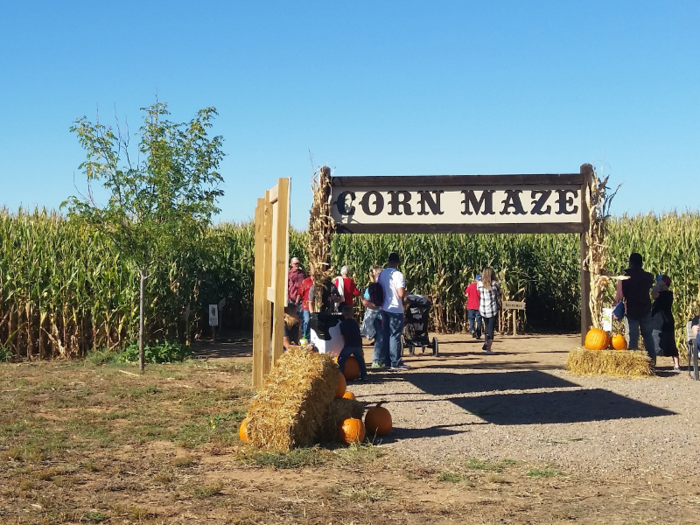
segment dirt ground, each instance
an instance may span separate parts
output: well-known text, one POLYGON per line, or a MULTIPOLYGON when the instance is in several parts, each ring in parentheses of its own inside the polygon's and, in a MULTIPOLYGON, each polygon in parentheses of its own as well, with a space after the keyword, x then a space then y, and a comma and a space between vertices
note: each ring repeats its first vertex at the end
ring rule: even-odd
POLYGON ((304 449, 288 456, 251 453, 237 438, 237 429, 250 397, 250 345, 247 339, 201 346, 196 361, 181 365, 152 365, 142 377, 131 366, 64 363, 0 364, 0 523, 213 523, 252 524, 283 523, 337 524, 510 523, 600 523, 623 524, 697 523, 700 510, 700 478, 697 474, 700 418, 697 409, 700 386, 683 374, 673 374, 662 360, 658 378, 642 380, 574 377, 563 370, 567 352, 579 344, 578 336, 523 336, 497 339, 494 355, 484 355, 480 343, 463 334, 439 335, 441 356, 405 357, 414 369, 404 373, 374 372, 369 383, 348 385, 361 402, 386 400, 394 421, 394 431, 385 441, 356 448, 304 449))

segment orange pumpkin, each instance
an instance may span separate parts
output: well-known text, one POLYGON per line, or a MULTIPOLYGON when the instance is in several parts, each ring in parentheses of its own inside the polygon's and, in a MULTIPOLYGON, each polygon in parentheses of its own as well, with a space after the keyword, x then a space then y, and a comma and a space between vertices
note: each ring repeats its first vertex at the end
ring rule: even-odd
POLYGON ((340 440, 348 444, 362 442, 365 437, 365 426, 360 419, 353 418, 349 418, 344 420, 339 429, 339 436, 340 440))
POLYGON ((369 409, 366 414, 365 419, 365 427, 368 433, 373 436, 374 435, 382 436, 391 432, 392 428, 392 418, 390 412, 385 408, 381 406, 384 402, 380 402, 376 406, 369 409))
POLYGON ((621 334, 616 334, 612 339, 612 348, 616 350, 627 350, 627 343, 625 337, 621 334))
POLYGON ((247 424, 248 420, 244 419, 241 423, 239 429, 239 436, 242 442, 247 443, 249 441, 247 433, 247 424))
POLYGON ((343 395, 342 398, 351 400, 355 400, 356 399, 355 395, 351 392, 350 391, 346 391, 343 395))
POLYGON ((592 328, 587 332, 584 345, 586 349, 593 350, 603 350, 607 348, 609 344, 609 334, 603 330, 594 328, 592 328))
POLYGON ((342 373, 338 372, 338 380, 335 393, 335 397, 339 397, 342 398, 346 391, 347 385, 346 379, 342 373))
POLYGON ((349 356, 346 360, 344 364, 344 368, 343 373, 347 381, 352 381, 358 379, 360 375, 360 370, 358 362, 354 356, 349 356))

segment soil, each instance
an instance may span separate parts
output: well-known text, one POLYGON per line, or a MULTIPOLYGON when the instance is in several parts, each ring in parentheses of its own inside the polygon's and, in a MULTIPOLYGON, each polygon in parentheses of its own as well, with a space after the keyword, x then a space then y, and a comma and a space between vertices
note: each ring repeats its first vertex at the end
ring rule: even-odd
MULTIPOLYGON (((580 345, 579 336, 538 336, 498 337, 490 356, 467 334, 438 335, 440 355, 405 356, 412 370, 403 373, 373 372, 369 383, 351 382, 348 389, 368 405, 385 399, 394 421, 394 432, 369 447, 320 449, 322 460, 291 468, 245 460, 247 448, 236 440, 237 422, 222 419, 222 433, 197 426, 211 414, 226 414, 249 399, 251 349, 249 338, 199 345, 197 362, 187 365, 150 365, 143 377, 124 367, 87 367, 57 363, 36 363, 0 368, 0 382, 8 413, 31 415, 28 421, 0 416, 0 437, 8 445, 0 449, 0 523, 52 523, 375 524, 474 523, 478 524, 589 523, 621 524, 697 523, 700 510, 700 478, 697 474, 700 416, 697 409, 700 384, 670 370, 671 361, 660 360, 658 377, 646 379, 572 377, 563 367, 569 350, 580 345), (54 444, 58 453, 34 454, 11 436, 25 434, 36 446, 68 425, 74 430, 69 442, 54 444), (183 448, 188 436, 170 437, 189 416, 200 439, 183 448), (90 426, 79 426, 79 418, 90 419, 90 426), (158 427, 169 421, 173 432, 158 427)), ((368 361, 372 347, 364 347, 368 361)))

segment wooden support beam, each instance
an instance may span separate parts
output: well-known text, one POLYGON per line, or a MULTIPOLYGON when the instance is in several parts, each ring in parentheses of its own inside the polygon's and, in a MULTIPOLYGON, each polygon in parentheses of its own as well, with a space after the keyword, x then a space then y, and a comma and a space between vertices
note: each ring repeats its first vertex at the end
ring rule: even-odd
POLYGON ((287 303, 287 273, 289 216, 289 200, 290 180, 280 178, 277 185, 277 201, 275 205, 274 258, 272 262, 275 268, 273 285, 275 293, 272 334, 272 361, 273 367, 283 353, 284 309, 287 303))
POLYGON ((270 202, 270 192, 266 191, 264 211, 264 232, 263 237, 264 241, 264 260, 266 261, 263 270, 263 277, 265 284, 265 289, 261 291, 261 296, 264 302, 263 310, 264 310, 262 335, 263 339, 262 372, 263 378, 267 376, 271 368, 270 351, 272 323, 271 315, 272 307, 266 296, 266 289, 271 280, 272 268, 272 228, 273 224, 272 209, 272 205, 270 202))
POLYGON ((588 186, 592 180, 593 174, 593 168, 591 164, 583 164, 580 168, 580 172, 583 179, 581 190, 581 200, 583 227, 580 236, 580 262, 581 316, 581 344, 585 344, 585 337, 592 324, 592 320, 590 308, 590 274, 588 266, 585 262, 587 257, 589 248, 586 235, 589 229, 589 210, 586 204, 585 194, 588 190, 588 186))
POLYGON ((262 387, 263 379, 263 340, 264 308, 265 298, 262 292, 265 286, 264 277, 264 218, 265 198, 258 198, 255 213, 255 223, 254 232, 255 236, 254 269, 254 297, 253 314, 254 318, 253 335, 253 371, 252 384, 254 388, 262 387))

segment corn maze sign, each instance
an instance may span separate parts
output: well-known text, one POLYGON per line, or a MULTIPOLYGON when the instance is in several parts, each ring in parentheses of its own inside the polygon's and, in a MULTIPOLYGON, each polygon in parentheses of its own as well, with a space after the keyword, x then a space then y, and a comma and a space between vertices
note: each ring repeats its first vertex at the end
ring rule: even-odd
POLYGON ((590 324, 589 296, 590 292, 589 276, 585 261, 588 250, 585 233, 589 225, 589 213, 585 197, 593 172, 591 164, 582 164, 579 173, 563 174, 513 175, 397 176, 331 177, 331 197, 332 215, 338 233, 574 233, 580 234, 581 304, 581 331, 582 343, 590 324))
POLYGON ((332 214, 338 232, 353 233, 579 233, 584 231, 584 219, 587 215, 584 198, 584 174, 556 174, 552 175, 494 175, 332 177, 332 214))

